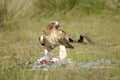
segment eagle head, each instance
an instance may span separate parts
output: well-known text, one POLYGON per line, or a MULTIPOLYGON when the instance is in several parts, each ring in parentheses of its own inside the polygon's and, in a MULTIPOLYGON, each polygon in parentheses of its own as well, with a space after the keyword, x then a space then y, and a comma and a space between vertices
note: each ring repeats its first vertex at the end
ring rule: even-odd
POLYGON ((49 29, 49 30, 54 28, 57 29, 59 28, 59 24, 58 21, 50 21, 52 22, 48 23, 47 29, 49 29))

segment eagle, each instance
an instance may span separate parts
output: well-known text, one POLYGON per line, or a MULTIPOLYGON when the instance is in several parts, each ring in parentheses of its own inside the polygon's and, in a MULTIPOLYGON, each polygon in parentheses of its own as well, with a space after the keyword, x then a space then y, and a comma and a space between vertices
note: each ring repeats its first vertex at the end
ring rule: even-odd
POLYGON ((67 55, 66 47, 67 48, 74 49, 74 47, 70 44, 73 43, 79 43, 83 42, 83 38, 85 38, 90 42, 92 42, 92 40, 88 37, 84 35, 80 35, 80 39, 76 40, 73 39, 69 37, 66 33, 67 32, 62 31, 64 30, 59 29, 60 25, 59 25, 58 21, 53 21, 49 22, 46 28, 44 29, 46 30, 43 30, 39 38, 39 41, 40 43, 44 48, 45 55, 44 55, 46 59, 50 60, 51 58, 52 53, 53 49, 57 46, 59 46, 60 50, 59 53, 59 57, 60 61, 64 61, 66 59, 67 55))

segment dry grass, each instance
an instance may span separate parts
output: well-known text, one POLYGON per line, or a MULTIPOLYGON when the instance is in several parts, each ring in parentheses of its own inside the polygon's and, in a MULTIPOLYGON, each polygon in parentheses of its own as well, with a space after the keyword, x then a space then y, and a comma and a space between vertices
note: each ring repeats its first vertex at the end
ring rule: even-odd
MULTIPOLYGON (((86 13, 84 14, 79 10, 79 6, 76 6, 72 9, 65 13, 64 14, 64 10, 62 9, 63 11, 57 11, 53 14, 43 16, 44 12, 36 15, 34 13, 40 9, 35 6, 29 7, 32 1, 26 0, 10 0, 12 1, 17 4, 13 4, 14 6, 9 7, 9 10, 13 11, 14 15, 12 16, 9 15, 3 14, 8 17, 7 22, 8 23, 13 20, 12 24, 16 24, 13 22, 18 20, 19 28, 9 29, 0 28, 0 80, 53 80, 113 80, 119 80, 120 78, 120 53, 119 55, 120 49, 120 35, 119 37, 120 29, 120 15, 116 13, 110 9, 110 11, 106 10, 99 14, 94 14, 90 13, 88 16, 86 13), (60 23, 60 28, 67 32, 70 36, 76 39, 78 38, 80 34, 86 34, 93 38, 95 42, 95 46, 94 46, 90 44, 86 45, 80 44, 72 44, 76 47, 75 48, 74 50, 68 49, 68 57, 75 61, 83 61, 87 62, 92 60, 94 61, 100 59, 110 60, 114 61, 114 64, 113 64, 108 67, 115 67, 113 68, 88 68, 68 67, 64 67, 48 70, 50 71, 36 70, 32 71, 28 69, 25 67, 21 68, 20 66, 16 65, 14 67, 8 68, 12 63, 12 66, 15 62, 22 63, 28 61, 33 62, 35 61, 43 55, 43 50, 42 46, 40 46, 38 39, 39 36, 41 32, 46 26, 47 23, 52 20, 58 20, 60 23), (20 1, 24 3, 19 6, 17 6, 20 1), (28 17, 28 12, 33 12, 33 15, 30 14, 28 17), (17 16, 13 18, 9 20, 9 18, 13 17, 13 16, 17 16), (16 5, 18 8, 13 9, 16 5), (35 8, 35 10, 32 9, 35 8), (25 5, 27 6, 22 6, 25 5)), ((59 57, 58 56, 58 48, 56 48, 53 52, 53 56, 59 57)), ((89 2, 82 0, 85 5, 89 2)), ((60 10, 61 9, 60 5, 58 9, 60 10)), ((95 10, 93 7, 93 11, 95 10)), ((4 23, 5 19, 3 19, 4 23)), ((7 25, 8 27, 11 25, 7 25)), ((11 3, 8 4, 12 4, 12 2, 11 3)))
MULTIPOLYGON (((6 68, 15 62, 23 62, 28 61, 33 62, 37 59, 43 55, 43 49, 39 44, 38 38, 41 31, 45 28, 46 24, 49 21, 36 22, 28 23, 31 25, 28 25, 19 29, 14 30, 9 30, 1 31, 0 38, 0 62, 1 60, 0 66, 2 70, 1 71, 1 80, 5 80, 9 78, 9 80, 17 80, 15 79, 22 80, 34 80, 38 79, 43 80, 43 79, 48 80, 55 80, 53 79, 60 80, 80 80, 78 79, 85 80, 98 80, 105 79, 103 80, 116 79, 120 79, 119 72, 120 61, 119 62, 120 57, 119 54, 119 50, 120 42, 119 41, 120 37, 116 34, 119 34, 120 27, 119 26, 119 15, 110 17, 93 16, 81 17, 79 21, 78 18, 75 18, 74 21, 72 19, 68 21, 59 19, 60 25, 61 23, 61 28, 74 38, 78 38, 79 34, 83 34, 83 33, 87 34, 91 37, 93 38, 96 43, 96 45, 94 46, 90 44, 86 45, 80 44, 73 44, 76 48, 73 50, 68 49, 68 57, 75 61, 85 61, 85 62, 93 60, 104 59, 109 59, 116 62, 109 67, 114 67, 114 69, 104 68, 96 69, 74 68, 76 67, 67 68, 65 67, 53 70, 47 71, 49 72, 43 71, 30 71, 25 68, 27 67, 21 68, 18 66, 16 66, 10 69, 6 68)), ((58 55, 58 48, 57 48, 53 51, 53 55, 57 57, 58 55)))

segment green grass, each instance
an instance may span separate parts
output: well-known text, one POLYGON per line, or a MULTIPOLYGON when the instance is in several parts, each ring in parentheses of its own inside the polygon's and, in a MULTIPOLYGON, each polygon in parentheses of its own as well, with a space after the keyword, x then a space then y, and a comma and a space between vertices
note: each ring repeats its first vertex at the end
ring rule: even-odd
MULTIPOLYGON (((45 0, 40 0, 43 1, 38 0, 40 3, 29 2, 29 0, 20 0, 22 2, 20 6, 19 0, 11 0, 14 3, 8 3, 7 1, 7 4, 15 4, 9 8, 13 13, 10 12, 6 14, 6 7, 0 7, 0 17, 3 15, 7 17, 7 21, 5 18, 0 18, 0 75, 0 80, 51 80, 119 80, 120 78, 120 40, 120 35, 119 37, 120 29, 120 18, 119 11, 118 7, 115 6, 115 2, 111 0, 109 0, 106 4, 106 1, 104 0, 93 1, 89 2, 88 0, 73 0, 76 1, 71 3, 72 0, 68 3, 69 0, 64 0, 67 2, 65 2, 61 0, 56 0, 45 2, 45 0), (74 61, 78 61, 80 62, 84 61, 87 62, 92 60, 93 61, 100 59, 111 60, 115 63, 109 66, 114 68, 99 68, 103 66, 97 66, 97 68, 79 68, 74 66, 70 67, 64 67, 53 69, 48 70, 50 71, 36 70, 30 70, 25 67, 21 68, 20 66, 16 65, 12 68, 8 68, 16 62, 21 63, 28 61, 33 62, 37 60, 39 58, 44 54, 42 45, 40 46, 38 38, 39 37, 41 32, 46 26, 48 22, 54 20, 58 20, 60 24, 60 28, 67 32, 68 36, 69 35, 73 38, 78 39, 80 34, 86 34, 88 35, 94 40, 95 44, 94 46, 90 44, 85 45, 81 44, 73 44, 75 48, 76 49, 67 49, 68 54, 68 58, 69 58, 74 61), (99 1, 103 1, 106 5, 101 7, 102 3, 98 4, 99 2, 99 1), (3 28, 7 25, 9 27, 15 27, 10 29, 8 28, 3 28), (19 7, 14 9, 19 3, 19 7), (50 9, 50 13, 48 15, 48 13, 50 9), (56 10, 54 7, 57 6, 56 10), (54 1, 56 1, 56 5, 55 3, 54 1), (32 5, 28 5, 28 4, 28 3, 32 5), (76 3, 74 2, 79 1, 76 3), (11 13, 12 15, 8 14, 11 13), (15 17, 13 16, 18 15, 15 17), (67 5, 64 4, 67 3, 67 5), (50 5, 53 4, 52 6, 50 5), (71 6, 69 5, 72 4, 71 6)), ((53 52, 53 56, 58 57, 59 50, 58 46, 53 52)), ((3 1, 5 0, 0 0, 3 1)))
POLYGON ((29 0, 0 0, 0 27, 9 28, 7 29, 15 28, 19 26, 22 20, 28 20, 28 17, 30 19, 33 13, 32 11, 32 7, 33 1, 29 0))
MULTIPOLYGON (((1 30, 0 35, 0 59, 1 63, 0 64, 1 68, 1 72, 0 79, 3 80, 7 80, 9 77, 9 80, 17 80, 15 79, 22 80, 35 80, 35 78, 42 80, 46 79, 47 80, 55 80, 53 79, 60 80, 89 80, 87 79, 94 80, 102 80, 100 79, 107 80, 112 79, 119 80, 120 78, 119 74, 120 68, 119 70, 120 64, 120 56, 119 51, 120 45, 119 38, 120 40, 119 33, 120 27, 119 15, 109 17, 103 16, 104 17, 99 16, 91 15, 93 16, 89 16, 81 17, 79 21, 78 18, 74 18, 74 20, 73 21, 71 16, 71 21, 69 18, 69 21, 65 20, 59 19, 61 25, 60 29, 61 28, 74 38, 78 38, 80 34, 86 34, 93 38, 96 44, 94 46, 90 44, 86 45, 80 44, 72 44, 76 47, 75 48, 74 50, 68 49, 68 57, 75 61, 83 61, 87 62, 92 60, 94 61, 100 59, 104 59, 108 60, 108 59, 113 61, 116 62, 110 66, 115 68, 111 69, 107 68, 100 69, 98 65, 98 68, 94 69, 80 68, 70 67, 72 68, 64 68, 64 67, 59 69, 51 70, 48 72, 39 70, 33 71, 29 71, 28 69, 19 67, 20 66, 16 66, 10 69, 6 68, 15 62, 22 62, 29 61, 33 62, 39 58, 44 54, 43 52, 43 48, 41 47, 39 43, 38 38, 41 32, 45 27, 48 21, 44 21, 44 20, 40 22, 33 21, 28 23, 24 25, 27 27, 23 27, 19 29, 9 30, 1 30)), ((53 51, 53 55, 57 57, 58 57, 58 50, 59 52, 58 47, 53 51)))

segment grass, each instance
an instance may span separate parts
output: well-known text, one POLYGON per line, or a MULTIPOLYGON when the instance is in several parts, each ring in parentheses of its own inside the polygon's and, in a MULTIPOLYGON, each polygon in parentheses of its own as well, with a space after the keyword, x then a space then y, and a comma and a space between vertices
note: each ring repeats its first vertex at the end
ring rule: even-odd
POLYGON ((31 11, 32 7, 33 1, 29 0, 1 0, 0 3, 0 27, 9 28, 9 29, 12 28, 19 26, 21 21, 24 20, 28 20, 28 16, 30 18, 32 14, 32 10, 31 11), (30 12, 31 14, 29 14, 30 12))
MULTIPOLYGON (((28 27, 23 27, 19 29, 13 30, 5 30, 0 32, 0 46, 1 44, 0 51, 0 58, 1 64, 0 62, 1 68, 1 77, 0 75, 1 80, 7 80, 9 77, 9 80, 17 80, 15 79, 22 80, 27 80, 31 79, 35 80, 36 78, 42 80, 44 79, 49 80, 55 80, 53 79, 60 80, 80 80, 78 79, 85 80, 89 79, 92 80, 99 80, 103 79, 105 80, 114 79, 119 80, 120 78, 119 74, 120 68, 119 70, 120 58, 119 53, 120 43, 119 41, 120 37, 116 34, 119 34, 120 27, 119 26, 119 15, 115 15, 117 16, 108 17, 94 16, 88 16, 82 17, 79 21, 76 17, 73 22, 72 18, 70 21, 64 20, 62 22, 61 18, 59 21, 61 25, 61 28, 74 38, 78 38, 80 33, 81 34, 87 34, 94 39, 95 43, 96 43, 95 46, 94 46, 90 44, 86 45, 80 44, 73 44, 76 48, 73 50, 68 49, 68 57, 75 61, 83 61, 87 62, 92 60, 94 61, 100 59, 107 59, 111 60, 115 62, 116 63, 110 66, 115 68, 112 69, 102 68, 92 69, 78 68, 72 67, 74 68, 63 68, 59 69, 51 70, 48 72, 36 70, 37 71, 29 71, 29 70, 25 68, 21 68, 18 66, 16 66, 10 69, 6 69, 6 67, 7 67, 15 62, 22 62, 29 61, 33 62, 39 58, 43 55, 43 49, 40 45, 38 39, 39 36, 42 30, 45 28, 47 21, 35 22, 33 20, 32 24, 31 22, 26 26, 28 27)), ((58 48, 57 48, 53 51, 53 55, 57 57, 58 57, 58 48)))
MULTIPOLYGON (((38 4, 39 6, 34 6, 36 5, 31 6, 27 12, 27 6, 22 6, 28 1, 29 3, 29 0, 22 0, 23 4, 22 3, 18 10, 13 10, 15 15, 20 14, 18 16, 13 19, 12 16, 6 15, 4 12, 3 14, 11 19, 6 21, 8 24, 10 20, 10 22, 12 27, 15 27, 11 29, 0 27, 0 80, 39 80, 91 80, 119 80, 120 78, 120 46, 120 35, 119 37, 120 29, 120 15, 118 14, 117 7, 114 6, 111 2, 111 0, 106 5, 111 4, 109 8, 110 9, 105 9, 101 11, 101 8, 99 4, 100 11, 96 11, 96 8, 91 5, 89 6, 90 13, 84 12, 89 8, 85 8, 86 4, 89 4, 89 2, 89 1, 84 2, 84 0, 80 0, 85 4, 81 6, 83 11, 81 11, 81 7, 77 3, 69 10, 66 7, 65 10, 62 6, 58 6, 58 10, 54 9, 52 8, 57 5, 55 5, 50 7, 53 11, 55 10, 55 13, 52 12, 48 15, 45 14, 49 11, 49 7, 45 5, 43 7, 46 9, 41 9, 40 5, 38 4), (20 66, 16 65, 14 67, 8 68, 16 62, 21 63, 28 61, 33 62, 35 61, 42 56, 43 56, 43 47, 39 45, 38 37, 39 37, 42 30, 46 27, 47 23, 52 20, 58 20, 60 24, 60 28, 67 32, 70 36, 76 39, 78 38, 80 34, 86 34, 93 38, 95 42, 95 46, 94 46, 90 44, 85 45, 81 44, 72 44, 75 46, 75 50, 67 49, 68 54, 68 58, 70 58, 74 61, 78 61, 80 62, 84 61, 87 62, 92 60, 93 61, 100 59, 111 60, 115 63, 109 66, 114 68, 100 68, 104 66, 99 66, 96 68, 80 68, 72 66, 73 67, 64 67, 53 69, 48 70, 50 71, 36 70, 30 70, 25 67, 21 68, 20 66), (34 13, 31 15, 25 15, 29 13, 30 12, 29 11, 34 13), (40 8, 43 12, 39 13, 40 8), (16 27, 16 21, 17 21, 18 27, 16 27), (91 12, 91 7, 92 9, 93 12, 91 12), (115 8, 115 10, 111 10, 115 8), (100 12, 99 14, 96 12, 100 12), (13 21, 11 24, 11 20, 13 21)), ((53 56, 58 57, 59 48, 57 47, 53 52, 53 56)), ((92 3, 92 1, 90 4, 93 4, 96 6, 96 2, 92 3)), ((43 3, 41 1, 41 5, 42 4, 47 3, 43 1, 43 3)), ((5 22, 5 18, 0 21, 5 22)), ((17 4, 17 0, 11 0, 12 2, 16 1, 17 4)), ((51 1, 51 5, 55 3, 51 1)), ((57 4, 61 4, 58 1, 57 4)), ((65 5, 64 3, 63 6, 65 5)), ((9 24, 8 27, 10 26, 9 24)))

